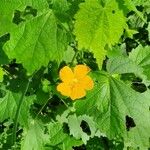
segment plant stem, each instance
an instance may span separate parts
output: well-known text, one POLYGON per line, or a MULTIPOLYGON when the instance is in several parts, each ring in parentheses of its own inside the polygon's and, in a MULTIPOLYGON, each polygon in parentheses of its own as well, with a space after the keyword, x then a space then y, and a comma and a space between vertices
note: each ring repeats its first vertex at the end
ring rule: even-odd
POLYGON ((62 99, 60 99, 67 108, 69 109, 69 107, 67 103, 62 99))
POLYGON ((75 53, 70 64, 70 66, 72 66, 75 60, 78 53, 78 51, 76 47, 74 46, 71 47, 74 49, 75 53))
POLYGON ((12 136, 12 145, 14 145, 14 150, 16 147, 16 135, 18 123, 19 113, 20 115, 21 106, 23 102, 25 95, 29 87, 32 77, 30 78, 29 79, 25 88, 25 89, 22 94, 20 98, 18 106, 16 112, 14 120, 14 124, 12 136))
POLYGON ((50 99, 49 97, 48 99, 45 103, 41 108, 37 114, 36 115, 34 119, 36 119, 38 116, 42 111, 49 101, 50 99))

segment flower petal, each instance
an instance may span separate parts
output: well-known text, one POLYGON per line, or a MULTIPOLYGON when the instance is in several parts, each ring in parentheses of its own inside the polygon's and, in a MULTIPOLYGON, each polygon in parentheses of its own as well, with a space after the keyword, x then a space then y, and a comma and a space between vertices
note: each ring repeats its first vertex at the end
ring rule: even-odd
POLYGON ((94 83, 90 76, 85 76, 80 82, 81 86, 85 88, 83 89, 89 90, 93 89, 94 85, 94 83))
POLYGON ((86 94, 86 93, 83 87, 82 88, 80 84, 76 84, 72 89, 71 94, 70 96, 72 100, 79 99, 85 96, 86 94))
POLYGON ((71 69, 72 68, 70 68, 67 66, 66 66, 62 68, 59 73, 60 79, 64 82, 68 83, 72 81, 74 77, 74 75, 71 69))
POLYGON ((60 83, 57 87, 57 91, 59 91, 62 95, 66 96, 70 96, 71 92, 71 88, 68 84, 64 83, 60 83))
POLYGON ((90 68, 88 66, 84 65, 77 65, 76 67, 75 65, 74 71, 75 77, 79 79, 80 79, 86 76, 88 72, 89 73, 90 72, 90 68))

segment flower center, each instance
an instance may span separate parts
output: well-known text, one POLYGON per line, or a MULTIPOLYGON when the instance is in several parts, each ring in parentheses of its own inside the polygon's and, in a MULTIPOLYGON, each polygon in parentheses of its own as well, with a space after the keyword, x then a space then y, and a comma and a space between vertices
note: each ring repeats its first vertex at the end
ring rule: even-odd
POLYGON ((72 89, 79 81, 77 78, 75 78, 69 83, 71 84, 69 84, 72 89))
POLYGON ((73 81, 73 83, 77 83, 78 81, 78 79, 74 78, 73 81))

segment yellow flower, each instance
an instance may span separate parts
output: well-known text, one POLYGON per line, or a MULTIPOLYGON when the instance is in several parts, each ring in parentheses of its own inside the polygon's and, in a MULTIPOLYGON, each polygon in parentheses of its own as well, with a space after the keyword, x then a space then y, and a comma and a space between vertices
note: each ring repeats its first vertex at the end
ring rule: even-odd
POLYGON ((90 71, 90 68, 85 65, 79 65, 75 66, 74 70, 73 70, 67 66, 63 67, 60 71, 59 73, 60 79, 63 81, 57 87, 57 91, 59 91, 62 95, 70 97, 73 100, 81 98, 85 96, 86 94, 86 90, 91 90, 93 88, 94 84, 92 79, 87 75, 90 71))

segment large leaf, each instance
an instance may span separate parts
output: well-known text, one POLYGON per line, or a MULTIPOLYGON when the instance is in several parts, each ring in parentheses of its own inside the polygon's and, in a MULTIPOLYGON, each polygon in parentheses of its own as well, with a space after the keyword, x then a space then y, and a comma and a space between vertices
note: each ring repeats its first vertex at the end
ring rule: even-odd
POLYGON ((76 15, 75 18, 76 19, 75 24, 75 28, 74 32, 76 36, 78 43, 79 49, 85 48, 86 49, 90 49, 94 54, 98 61, 99 65, 100 67, 101 65, 106 53, 104 49, 106 45, 112 45, 119 41, 119 39, 123 32, 124 26, 125 28, 126 21, 122 11, 118 9, 118 4, 115 0, 109 1, 109 0, 101 2, 97 0, 86 0, 85 3, 80 4, 80 9, 76 15))
POLYGON ((76 102, 77 115, 86 114, 94 117, 96 122, 98 123, 100 131, 105 134, 111 139, 117 137, 123 137, 125 141, 126 142, 131 144, 131 146, 136 147, 140 146, 142 150, 148 147, 149 145, 150 130, 149 129, 150 125, 150 121, 149 102, 150 98, 146 97, 142 94, 136 92, 122 82, 112 78, 111 76, 99 73, 97 73, 92 77, 96 80, 95 84, 95 88, 90 92, 89 93, 84 100, 76 102), (126 118, 127 116, 133 118, 134 122, 136 126, 132 128, 129 128, 129 132, 127 129, 126 124, 126 118))
POLYGON ((4 49, 9 58, 14 59, 12 58, 16 58, 18 63, 22 63, 24 67, 29 73, 33 73, 34 71, 39 69, 42 66, 46 66, 50 60, 55 60, 59 63, 63 58, 63 53, 66 48, 67 44, 67 42, 66 31, 59 27, 57 23, 57 20, 54 15, 52 11, 47 11, 41 15, 31 20, 24 24, 21 24, 18 29, 17 27, 14 31, 11 32, 11 36, 10 41, 8 41, 5 46, 4 44, 4 49))
POLYGON ((48 4, 46 0, 38 0, 34 1, 30 0, 6 0, 8 1, 4 0, 1 0, 0 11, 0 35, 2 35, 13 30, 14 29, 16 25, 13 23, 13 19, 15 11, 16 10, 20 10, 18 11, 24 10, 26 6, 30 6, 33 7, 33 8, 38 10, 38 14, 43 11, 48 9, 48 4))

